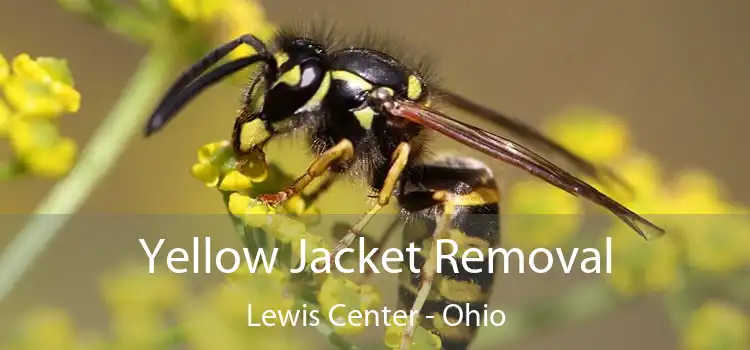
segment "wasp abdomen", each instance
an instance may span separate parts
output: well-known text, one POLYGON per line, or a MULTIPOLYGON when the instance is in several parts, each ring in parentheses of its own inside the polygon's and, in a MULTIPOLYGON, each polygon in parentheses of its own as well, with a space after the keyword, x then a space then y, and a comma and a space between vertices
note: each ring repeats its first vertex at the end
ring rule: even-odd
POLYGON ((421 325, 436 332, 441 337, 444 349, 465 349, 474 337, 476 331, 484 321, 482 317, 493 286, 493 276, 489 271, 489 266, 495 262, 486 257, 464 261, 460 258, 468 248, 476 248, 484 252, 500 243, 500 222, 499 193, 491 172, 482 164, 471 159, 458 157, 445 157, 434 163, 417 166, 406 175, 399 198, 402 208, 415 220, 408 220, 404 230, 404 243, 415 242, 421 253, 415 255, 415 266, 419 267, 420 273, 413 273, 408 269, 403 270, 399 295, 401 307, 408 309, 413 305, 426 276, 421 275, 429 254, 434 254, 430 250, 435 239, 443 240, 442 254, 450 254, 454 258, 438 260, 439 272, 434 277, 431 290, 422 308, 421 325), (442 232, 436 232, 446 218, 450 221, 442 232))

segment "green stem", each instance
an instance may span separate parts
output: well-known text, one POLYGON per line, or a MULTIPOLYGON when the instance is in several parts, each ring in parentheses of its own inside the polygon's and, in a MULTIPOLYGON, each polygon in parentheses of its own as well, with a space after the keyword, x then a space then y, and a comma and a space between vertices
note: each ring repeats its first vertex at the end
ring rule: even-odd
POLYGON ((99 183, 112 168, 132 138, 140 132, 143 120, 169 77, 173 65, 171 53, 156 50, 149 53, 143 60, 119 100, 105 120, 96 131, 86 148, 82 152, 76 165, 69 175, 57 184, 37 208, 27 224, 0 256, 0 301, 4 299, 32 265, 73 214, 77 212, 99 183))

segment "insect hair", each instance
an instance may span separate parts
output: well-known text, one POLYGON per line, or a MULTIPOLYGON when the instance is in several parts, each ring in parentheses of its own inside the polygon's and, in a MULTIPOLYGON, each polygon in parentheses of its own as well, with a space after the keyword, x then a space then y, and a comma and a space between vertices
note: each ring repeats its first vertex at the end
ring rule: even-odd
POLYGON ((334 21, 323 19, 318 20, 293 22, 278 29, 273 44, 273 50, 280 50, 287 46, 292 40, 302 37, 312 40, 318 43, 328 52, 349 48, 366 48, 381 52, 396 59, 403 67, 415 72, 422 77, 427 85, 431 86, 438 83, 438 77, 436 73, 436 61, 432 55, 426 53, 415 43, 407 42, 404 37, 391 34, 379 29, 368 27, 356 32, 356 34, 346 33, 334 21))

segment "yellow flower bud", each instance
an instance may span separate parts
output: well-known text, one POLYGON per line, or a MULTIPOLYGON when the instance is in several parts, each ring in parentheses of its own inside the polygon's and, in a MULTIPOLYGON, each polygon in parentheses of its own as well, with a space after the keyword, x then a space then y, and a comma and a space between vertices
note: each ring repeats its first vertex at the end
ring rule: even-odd
POLYGON ((618 225, 607 236, 611 237, 612 247, 612 273, 607 275, 609 283, 619 292, 625 295, 630 295, 666 292, 681 288, 683 281, 680 266, 680 251, 673 236, 665 236, 651 242, 647 242, 632 232, 629 228, 618 225))
POLYGON ((2 85, 7 77, 10 75, 10 68, 8 63, 5 57, 1 54, 0 55, 0 85, 2 85))
MULTIPOLYGON (((228 38, 234 38, 245 33, 252 33, 266 43, 272 38, 276 30, 273 24, 266 20, 266 15, 261 3, 257 1, 231 0, 227 0, 226 5, 222 8, 221 27, 224 33, 221 37, 228 38)), ((253 49, 246 45, 241 45, 230 53, 230 58, 240 58, 254 53, 253 49)))
POLYGON ((248 226, 253 227, 260 228, 268 226, 273 218, 273 216, 276 212, 273 208, 267 207, 263 204, 255 201, 251 201, 250 205, 242 217, 242 219, 248 226))
POLYGON ((298 240, 307 234, 306 228, 304 224, 296 220, 285 215, 274 215, 268 228, 275 238, 284 243, 289 243, 293 240, 298 240))
POLYGON ((76 91, 69 87, 65 87, 54 82, 43 82, 20 76, 14 75, 7 79, 4 85, 4 89, 5 95, 8 101, 18 112, 28 116, 50 118, 54 118, 64 113, 76 112, 80 106, 80 94, 76 91))
POLYGON ((26 53, 22 53, 15 57, 12 63, 13 71, 17 76, 29 78, 42 82, 48 82, 52 80, 52 77, 36 62, 26 53))
POLYGON ((72 138, 59 138, 58 143, 51 147, 40 148, 26 155, 23 160, 29 170, 36 175, 42 177, 53 178, 66 175, 71 169, 75 163, 77 152, 77 146, 72 138))
POLYGON ((212 165, 207 163, 196 163, 191 167, 190 172, 194 177, 203 182, 209 187, 213 187, 217 184, 219 176, 219 169, 212 165))
POLYGON ((323 248, 327 251, 330 251, 327 244, 323 238, 319 236, 305 232, 299 239, 295 239, 291 241, 293 254, 297 256, 302 256, 302 248, 300 242, 304 238, 306 244, 304 253, 305 257, 305 263, 310 264, 316 257, 320 257, 320 254, 312 252, 317 248, 323 248))
POLYGON ((597 163, 607 163, 623 155, 628 149, 630 145, 630 136, 627 126, 621 118, 604 112, 586 109, 573 109, 553 118, 546 128, 550 135, 563 145, 584 158, 597 163))
POLYGON ((9 103, 15 107, 17 111, 25 115, 52 118, 64 113, 70 113, 77 112, 80 108, 81 97, 79 92, 73 88, 73 80, 65 60, 41 57, 33 61, 28 54, 20 54, 12 62, 14 75, 5 82, 5 93, 9 103))
POLYGON ((685 336, 686 349, 691 350, 715 349, 738 350, 750 348, 750 318, 746 315, 742 313, 741 309, 732 306, 726 303, 717 301, 709 301, 703 305, 693 313, 687 330, 683 333, 685 336))
POLYGON ((364 324, 355 325, 348 321, 348 315, 354 311, 364 312, 380 305, 381 301, 379 294, 370 286, 366 285, 360 286, 345 278, 341 277, 331 276, 323 283, 318 296, 319 304, 326 315, 331 315, 335 320, 332 325, 336 333, 347 335, 358 334, 363 330, 364 324), (333 314, 331 314, 331 310, 335 305, 344 305, 333 310, 333 314), (339 326, 342 322, 345 326, 339 326))
POLYGON ((249 196, 238 193, 233 193, 229 195, 228 206, 229 212, 238 217, 242 217, 246 212, 250 205, 252 200, 249 196))
POLYGON ((290 198, 286 201, 283 204, 284 209, 288 212, 295 215, 301 215, 305 210, 306 204, 304 200, 299 196, 295 196, 290 198))
POLYGON ((227 4, 227 0, 169 0, 170 7, 190 21, 205 22, 213 20, 227 4))
POLYGON ((27 316, 23 323, 23 348, 28 349, 71 349, 75 348, 76 340, 76 335, 72 318, 67 314, 60 310, 54 309, 40 309, 27 316))
POLYGON ((235 170, 231 170, 223 178, 219 187, 220 190, 229 191, 240 191, 245 190, 251 187, 251 182, 250 178, 239 172, 235 170))
POLYGON ((11 120, 13 113, 7 105, 4 100, 0 99, 0 136, 6 135, 8 130, 10 127, 11 120))
POLYGON ((204 163, 212 162, 216 154, 221 150, 229 146, 231 144, 227 141, 220 141, 218 142, 214 142, 206 144, 200 147, 197 152, 197 157, 199 162, 204 163))
POLYGON ((506 219, 508 241, 511 246, 532 248, 557 246, 570 239, 580 225, 582 211, 581 204, 579 199, 546 183, 538 181, 523 181, 515 184, 510 190, 508 196, 508 211, 509 215, 506 219))
POLYGON ((56 126, 47 120, 39 120, 17 119, 10 122, 9 139, 12 147, 17 156, 31 172, 43 177, 58 177, 66 174, 72 167, 76 159, 77 147, 72 139, 60 136, 56 126))

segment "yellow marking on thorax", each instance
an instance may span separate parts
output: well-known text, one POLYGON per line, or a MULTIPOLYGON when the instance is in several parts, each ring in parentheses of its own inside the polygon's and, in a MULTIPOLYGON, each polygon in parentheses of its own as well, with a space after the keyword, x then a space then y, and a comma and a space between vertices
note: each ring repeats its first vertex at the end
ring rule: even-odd
POLYGON ((410 75, 408 79, 407 90, 407 98, 411 100, 416 100, 421 97, 423 92, 422 85, 421 81, 414 75, 410 75))
POLYGON ((371 84, 361 77, 353 73, 348 71, 338 70, 331 71, 332 79, 344 81, 354 85, 363 90, 366 91, 373 89, 373 85, 371 84))
POLYGON ((240 139, 240 150, 247 151, 267 140, 271 136, 269 132, 265 127, 264 122, 260 119, 256 119, 242 125, 241 127, 239 139, 240 139))
POLYGON ((353 113, 362 127, 367 130, 371 129, 372 123, 374 118, 376 114, 370 107, 366 107, 355 111, 353 113))
POLYGON ((281 76, 274 82, 274 86, 279 85, 277 84, 283 83, 290 86, 296 86, 300 84, 302 75, 301 74, 301 69, 299 65, 296 65, 289 70, 281 74, 281 76))

